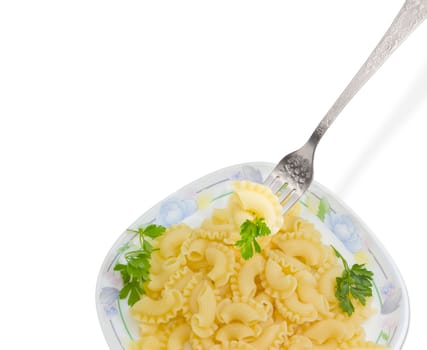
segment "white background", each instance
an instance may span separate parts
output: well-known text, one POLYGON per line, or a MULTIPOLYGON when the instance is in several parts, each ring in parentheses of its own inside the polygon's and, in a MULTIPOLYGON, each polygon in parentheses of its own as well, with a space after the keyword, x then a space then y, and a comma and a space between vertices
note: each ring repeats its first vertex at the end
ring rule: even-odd
MULTIPOLYGON (((1 349, 107 349, 96 315, 94 291, 97 275, 105 255, 122 231, 147 209, 184 184, 219 168, 248 161, 275 161, 300 146, 374 47, 402 5, 402 0, 218 1, 6 1, 0 3, 0 252, 1 282, 0 291, 1 349)), ((344 111, 322 141, 316 154, 315 179, 340 195, 373 230, 393 256, 406 281, 412 308, 411 328, 404 349, 414 349, 425 341, 426 290, 425 257, 426 216, 427 80, 427 23, 418 29, 344 111)))

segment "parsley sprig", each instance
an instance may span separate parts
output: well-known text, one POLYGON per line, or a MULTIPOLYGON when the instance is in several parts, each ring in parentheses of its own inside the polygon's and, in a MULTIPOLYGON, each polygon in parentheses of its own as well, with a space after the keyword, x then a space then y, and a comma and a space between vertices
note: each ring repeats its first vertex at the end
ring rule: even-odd
POLYGON ((152 224, 145 228, 138 228, 138 230, 130 229, 127 231, 137 233, 139 237, 140 249, 127 252, 124 256, 127 264, 117 263, 114 268, 114 270, 120 272, 123 282, 123 287, 121 290, 119 295, 120 299, 124 299, 128 296, 128 305, 132 306, 140 299, 141 295, 145 295, 144 283, 149 281, 149 271, 151 267, 150 261, 152 252, 156 250, 150 242, 149 239, 155 239, 164 233, 166 229, 165 227, 152 224))
POLYGON ((352 298, 359 300, 362 305, 366 305, 366 298, 372 296, 373 280, 373 272, 366 269, 364 264, 355 264, 350 268, 347 262, 341 254, 333 247, 332 247, 337 257, 341 259, 344 267, 344 270, 341 277, 336 277, 336 288, 335 295, 339 302, 340 308, 350 316, 351 316, 354 311, 354 306, 351 299, 352 298))
POLYGON ((270 235, 271 231, 265 222, 264 218, 256 218, 253 220, 247 220, 241 224, 240 229, 240 233, 241 239, 234 244, 242 249, 240 250, 242 257, 246 260, 250 259, 254 255, 254 251, 261 254, 261 248, 259 244, 256 239, 258 237, 270 235))

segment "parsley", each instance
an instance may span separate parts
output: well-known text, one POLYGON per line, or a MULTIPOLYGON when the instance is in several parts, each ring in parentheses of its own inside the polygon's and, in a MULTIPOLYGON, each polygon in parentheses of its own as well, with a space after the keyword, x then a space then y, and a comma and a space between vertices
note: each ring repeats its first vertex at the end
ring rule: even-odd
POLYGON ((247 220, 241 224, 240 229, 240 233, 241 239, 234 244, 241 248, 241 253, 242 257, 246 260, 250 259, 254 255, 254 251, 261 254, 261 248, 256 239, 257 237, 269 235, 271 232, 269 228, 266 224, 263 218, 255 218, 253 221, 247 220))
POLYGON ((125 259, 128 264, 117 263, 114 268, 114 270, 120 272, 124 285, 119 294, 120 299, 124 299, 128 297, 128 302, 129 306, 133 306, 145 292, 143 284, 150 280, 149 275, 149 271, 151 267, 150 261, 152 252, 156 250, 147 238, 154 239, 158 237, 164 233, 166 229, 165 227, 152 224, 143 229, 144 228, 138 228, 138 230, 128 230, 128 231, 137 233, 139 236, 140 249, 130 251, 125 254, 125 259))
POLYGON ((373 272, 366 269, 364 264, 354 264, 350 269, 347 262, 341 254, 332 246, 337 257, 341 259, 344 267, 344 270, 341 277, 336 277, 336 288, 335 295, 339 302, 340 308, 350 316, 351 316, 354 311, 354 305, 352 304, 351 297, 360 301, 362 305, 366 305, 366 297, 372 296, 373 280, 373 272))

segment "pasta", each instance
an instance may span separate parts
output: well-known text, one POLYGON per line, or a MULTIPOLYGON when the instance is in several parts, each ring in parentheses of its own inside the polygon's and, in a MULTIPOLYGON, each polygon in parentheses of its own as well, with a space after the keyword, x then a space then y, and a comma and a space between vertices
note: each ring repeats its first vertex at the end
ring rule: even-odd
POLYGON ((146 286, 147 293, 131 307, 130 313, 139 325, 140 338, 129 345, 129 350, 339 350, 386 349, 366 340, 362 324, 372 313, 369 302, 364 306, 358 303, 355 311, 350 317, 339 309, 335 294, 336 277, 342 273, 342 268, 331 248, 322 243, 320 234, 313 225, 300 217, 298 204, 283 217, 278 199, 265 186, 245 181, 236 181, 227 207, 214 210, 211 217, 205 219, 199 227, 195 228, 182 224, 172 226, 154 243, 156 248, 151 258, 150 281, 146 286), (243 221, 261 216, 274 234, 257 239, 263 251, 244 261, 235 242, 240 239, 239 228, 243 221))

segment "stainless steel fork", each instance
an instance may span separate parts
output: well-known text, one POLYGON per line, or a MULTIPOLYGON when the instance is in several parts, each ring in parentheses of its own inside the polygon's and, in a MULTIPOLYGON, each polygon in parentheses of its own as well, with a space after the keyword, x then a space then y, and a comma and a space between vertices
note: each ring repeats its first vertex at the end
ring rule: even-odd
POLYGON ((427 16, 427 0, 407 0, 391 25, 379 43, 363 65, 341 94, 321 121, 307 142, 300 149, 285 156, 276 166, 264 182, 278 197, 283 207, 283 213, 289 210, 299 199, 308 188, 313 179, 313 163, 314 155, 317 145, 322 137, 333 122, 347 104, 401 44, 422 22, 427 16))

